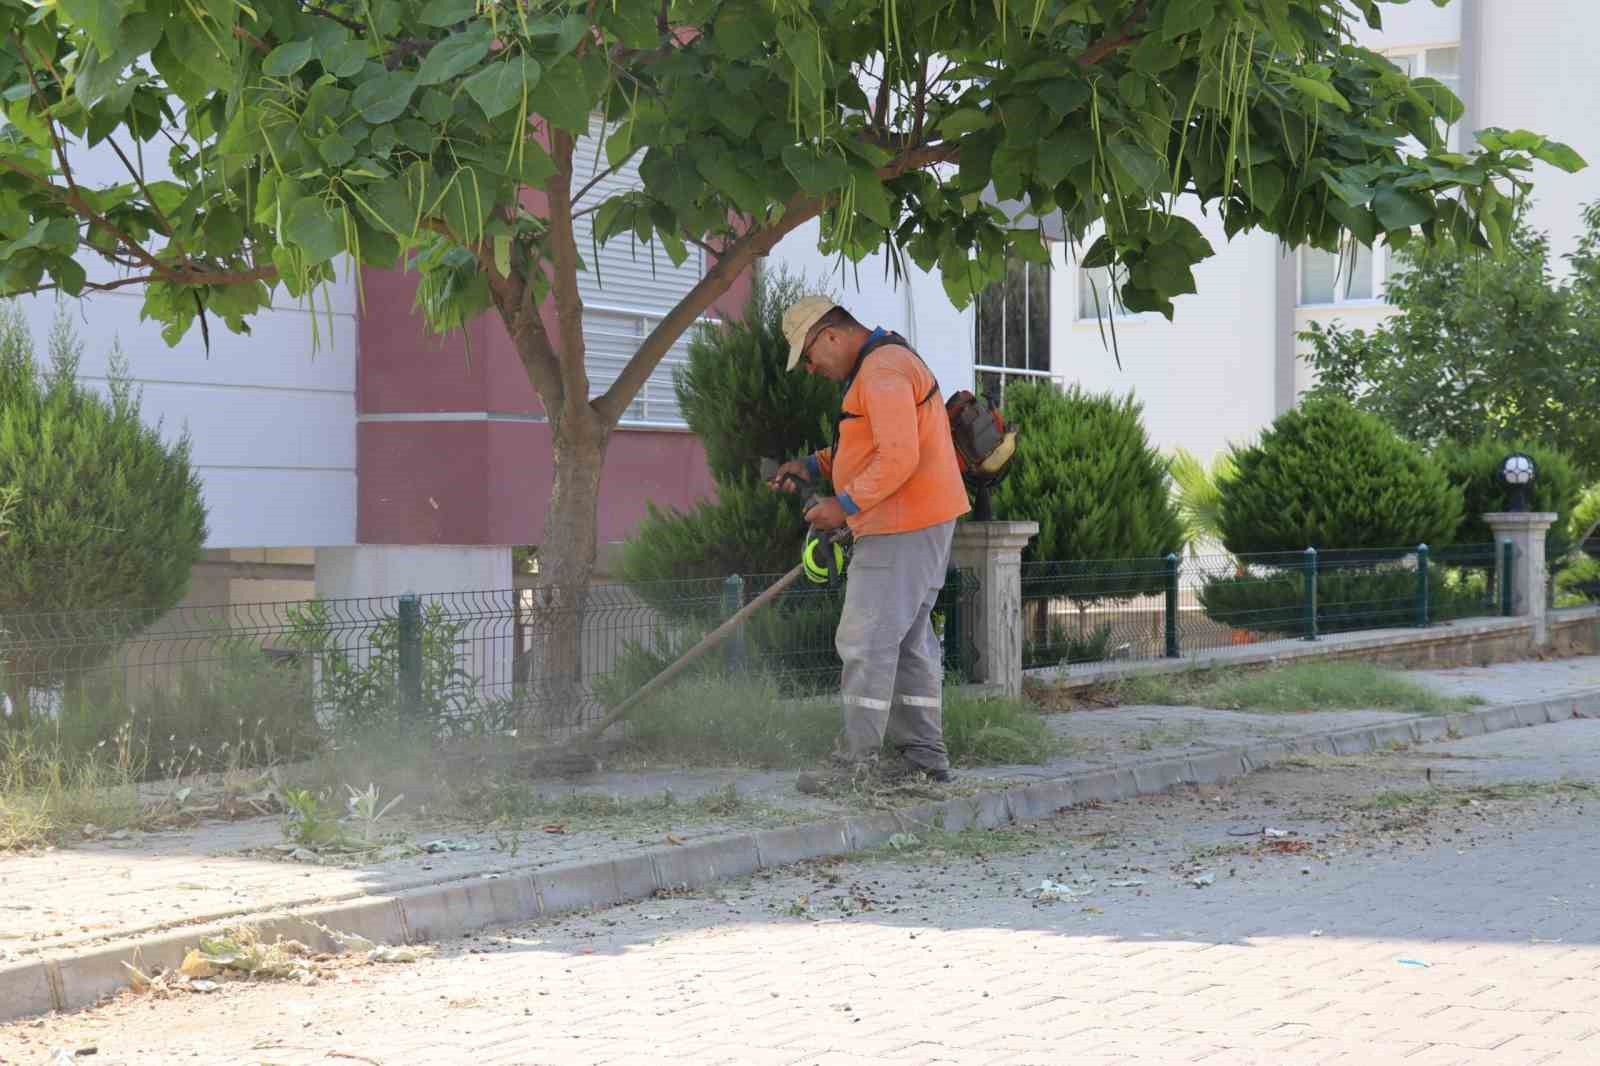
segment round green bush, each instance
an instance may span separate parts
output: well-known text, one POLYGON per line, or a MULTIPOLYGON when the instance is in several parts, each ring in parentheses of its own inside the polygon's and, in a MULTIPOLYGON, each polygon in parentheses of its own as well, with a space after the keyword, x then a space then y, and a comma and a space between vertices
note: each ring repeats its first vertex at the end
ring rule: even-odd
POLYGON ((1325 564, 1354 559, 1398 558, 1421 544, 1452 544, 1463 513, 1462 491, 1448 481, 1442 468, 1416 446, 1403 440, 1377 416, 1361 412, 1340 399, 1317 399, 1284 413, 1264 432, 1258 444, 1233 450, 1235 475, 1222 483, 1219 518, 1225 547, 1236 555, 1296 554, 1315 546, 1325 564))
POLYGON ((1020 427, 1016 454, 1009 477, 993 491, 994 514, 1000 520, 1037 522, 1041 529, 1023 553, 1024 564, 1039 564, 1025 570, 1025 595, 1046 594, 1084 601, 1125 598, 1164 587, 1165 569, 1155 565, 1083 566, 1087 561, 1156 559, 1183 548, 1183 527, 1172 493, 1166 460, 1151 446, 1141 419, 1142 407, 1130 396, 1092 394, 1074 386, 1063 391, 1046 382, 1020 382, 1008 386, 1003 400, 1006 419, 1020 427))
POLYGON ((1570 527, 1582 490, 1579 474, 1570 456, 1558 449, 1530 441, 1505 442, 1488 438, 1471 445, 1443 443, 1433 452, 1451 483, 1463 491, 1465 515, 1453 541, 1460 545, 1486 545, 1494 543, 1493 532, 1482 516, 1486 513, 1507 511, 1511 504, 1510 490, 1497 477, 1503 459, 1513 452, 1529 454, 1536 464, 1536 478, 1528 493, 1529 511, 1554 512, 1559 516, 1547 535, 1546 558, 1552 564, 1564 557, 1577 534, 1570 527))

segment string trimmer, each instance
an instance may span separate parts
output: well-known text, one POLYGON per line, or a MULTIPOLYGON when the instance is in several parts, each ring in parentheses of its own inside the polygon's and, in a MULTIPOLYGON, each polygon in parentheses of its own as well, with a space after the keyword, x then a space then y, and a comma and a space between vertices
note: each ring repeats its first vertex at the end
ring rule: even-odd
MULTIPOLYGON (((623 719, 638 705, 659 691, 697 660, 723 643, 752 615, 777 598, 804 575, 814 582, 836 584, 845 567, 846 553, 853 535, 847 525, 832 531, 809 530, 802 548, 802 561, 642 686, 579 736, 571 746, 585 752, 612 726, 623 719)), ((762 478, 769 481, 777 476, 778 464, 771 460, 762 460, 762 478)), ((811 489, 810 480, 794 475, 785 475, 784 480, 791 481, 802 491, 811 489)), ((803 507, 807 511, 822 498, 810 492, 803 507)))

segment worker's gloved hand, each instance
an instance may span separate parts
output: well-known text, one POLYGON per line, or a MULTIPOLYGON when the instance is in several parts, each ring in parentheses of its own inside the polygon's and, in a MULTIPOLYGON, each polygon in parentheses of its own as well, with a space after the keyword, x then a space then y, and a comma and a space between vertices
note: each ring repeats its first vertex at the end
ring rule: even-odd
POLYGON ((837 497, 830 496, 820 499, 807 509, 804 516, 807 523, 813 528, 825 531, 831 531, 846 525, 847 515, 837 497))
POLYGON ((810 482, 810 474, 806 459, 801 458, 788 461, 780 465, 768 478, 768 486, 777 491, 797 493, 810 482))

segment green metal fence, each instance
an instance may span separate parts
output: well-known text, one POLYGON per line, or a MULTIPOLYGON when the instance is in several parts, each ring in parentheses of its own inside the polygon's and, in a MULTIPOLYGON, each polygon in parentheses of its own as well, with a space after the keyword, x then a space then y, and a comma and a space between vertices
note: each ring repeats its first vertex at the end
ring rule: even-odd
MULTIPOLYGON (((217 761, 240 745, 271 746, 280 756, 313 746, 331 730, 415 723, 441 737, 512 730, 564 734, 590 723, 778 579, 776 574, 721 579, 588 587, 579 594, 534 589, 180 608, 163 613, 124 611, 0 616, 0 707, 15 726, 24 717, 74 747, 119 743, 135 732, 152 750, 151 761, 217 761)), ((785 693, 821 693, 837 688, 840 665, 833 643, 844 590, 802 585, 784 593, 698 669, 766 674, 785 693)), ((971 605, 977 582, 970 572, 951 570, 937 610, 951 671, 966 674, 973 664, 971 605)))
POLYGON ((1226 647, 1283 640, 1315 640, 1328 633, 1440 624, 1465 618, 1509 613, 1509 588, 1498 586, 1498 546, 1490 544, 1431 549, 1426 546, 1380 550, 1332 550, 1250 555, 1170 555, 1164 558, 1027 563, 1022 567, 1024 666, 1036 668, 1123 659, 1174 658, 1226 647))

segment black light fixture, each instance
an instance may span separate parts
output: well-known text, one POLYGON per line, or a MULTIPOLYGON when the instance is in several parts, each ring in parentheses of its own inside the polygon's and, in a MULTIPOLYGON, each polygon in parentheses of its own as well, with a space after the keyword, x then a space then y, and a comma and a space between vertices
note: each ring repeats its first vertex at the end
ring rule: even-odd
POLYGON ((1520 452, 1507 456, 1500 465, 1499 478, 1507 485, 1511 492, 1510 512, 1527 512, 1529 505, 1528 492, 1537 475, 1537 467, 1532 457, 1520 452))

